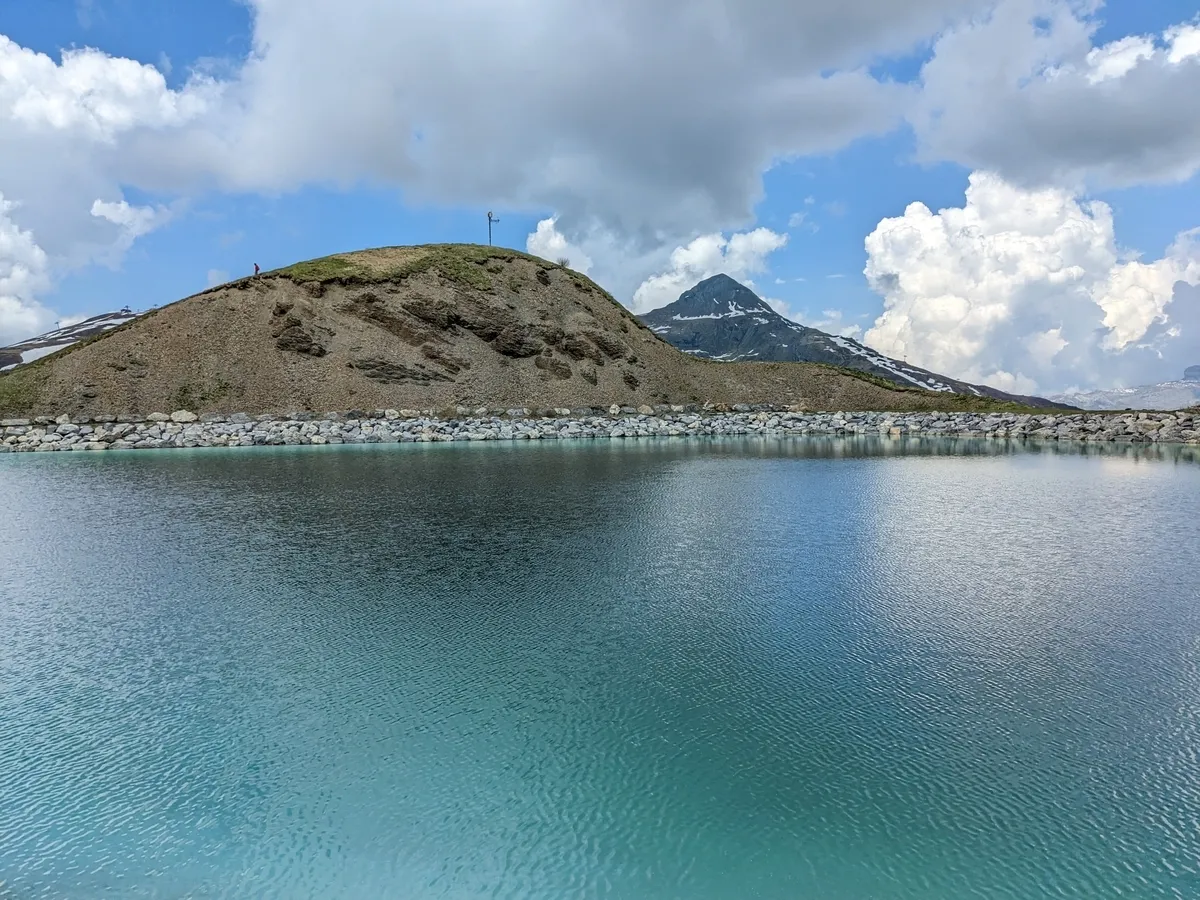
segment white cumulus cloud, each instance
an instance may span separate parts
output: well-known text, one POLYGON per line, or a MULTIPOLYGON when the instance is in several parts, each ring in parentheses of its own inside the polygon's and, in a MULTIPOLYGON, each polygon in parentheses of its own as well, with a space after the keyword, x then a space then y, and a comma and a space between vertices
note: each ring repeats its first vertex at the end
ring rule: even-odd
POLYGON ((0 193, 0 347, 45 330, 54 320, 54 314, 36 302, 36 294, 47 289, 50 283, 47 256, 29 231, 20 229, 9 217, 15 205, 0 193))
POLYGON ((106 220, 120 229, 120 234, 116 242, 117 247, 122 250, 129 248, 137 238, 146 234, 165 223, 171 214, 164 207, 133 206, 123 199, 115 202, 96 199, 90 210, 92 216, 106 220))
POLYGON ((184 127, 211 111, 220 98, 221 85, 198 76, 177 92, 169 89, 157 68, 90 49, 65 51, 58 60, 22 47, 0 34, 0 189, 7 201, 2 217, 10 237, 0 243, 0 272, 37 272, 37 277, 21 276, 21 289, 5 288, 5 334, 25 338, 52 323, 56 315, 41 304, 60 274, 97 261, 113 266, 138 237, 167 220, 168 208, 132 206, 123 197, 123 186, 146 181, 159 164, 138 145, 144 137, 182 139, 184 127), (38 263, 31 269, 29 245, 38 248, 38 263))
POLYGON ((1175 376, 1184 359, 1200 355, 1200 335, 1189 325, 1191 301, 1177 295, 1178 284, 1200 284, 1200 251, 1193 233, 1182 234, 1161 258, 1147 263, 1122 253, 1115 241, 1111 211, 1105 203, 1083 201, 1063 189, 1023 190, 994 174, 978 172, 971 175, 964 206, 932 212, 921 203, 912 203, 901 217, 884 219, 866 239, 868 284, 884 298, 884 311, 866 335, 866 342, 882 352, 955 377, 1022 392, 1111 384, 1114 378, 1129 385, 1175 376))
POLYGON ((1131 71, 1143 60, 1153 59, 1155 52, 1154 40, 1143 36, 1129 36, 1100 47, 1096 47, 1089 51, 1086 57, 1085 76, 1089 84, 1093 85, 1103 81, 1123 77, 1131 71))
POLYGON ((641 314, 676 301, 679 295, 703 279, 722 273, 748 284, 753 274, 765 271, 767 256, 786 245, 787 235, 774 232, 764 226, 748 232, 736 233, 727 238, 719 233, 703 235, 672 251, 667 269, 646 279, 634 292, 632 309, 641 314))
POLYGON ((0 116, 32 133, 67 132, 91 141, 112 144, 120 134, 135 129, 178 126, 201 115, 219 95, 219 85, 210 79, 199 78, 182 91, 171 91, 157 68, 90 48, 64 51, 60 62, 20 46, 5 36, 0 34, 0 116))
POLYGON ((570 243, 556 228, 556 218, 552 217, 538 221, 535 231, 528 236, 526 243, 526 251, 547 260, 556 262, 564 258, 568 260, 569 267, 586 275, 592 266, 592 260, 582 249, 570 243))

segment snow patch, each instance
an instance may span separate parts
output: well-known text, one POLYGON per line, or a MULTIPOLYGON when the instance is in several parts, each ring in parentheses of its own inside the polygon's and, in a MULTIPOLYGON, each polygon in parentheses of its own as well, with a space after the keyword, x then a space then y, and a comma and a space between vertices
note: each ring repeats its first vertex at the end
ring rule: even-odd
POLYGON ((683 321, 689 321, 709 319, 720 319, 741 317, 749 314, 749 311, 740 306, 734 301, 730 300, 728 303, 729 311, 722 313, 715 313, 687 316, 677 314, 672 316, 672 320, 683 321))
POLYGON ((4 349, 15 351, 21 355, 21 363, 5 366, 0 371, 7 371, 21 365, 30 363, 66 348, 84 339, 110 330, 133 320, 138 316, 127 308, 118 312, 95 316, 20 342, 4 349))
POLYGON ((56 352, 72 345, 75 341, 69 341, 59 344, 42 346, 27 350, 22 351, 22 364, 27 364, 56 352))
POLYGON ((830 336, 830 340, 840 348, 859 356, 878 366, 919 387, 932 391, 954 393, 953 388, 932 378, 923 379, 913 370, 899 365, 895 361, 874 352, 852 340, 838 336, 830 336))

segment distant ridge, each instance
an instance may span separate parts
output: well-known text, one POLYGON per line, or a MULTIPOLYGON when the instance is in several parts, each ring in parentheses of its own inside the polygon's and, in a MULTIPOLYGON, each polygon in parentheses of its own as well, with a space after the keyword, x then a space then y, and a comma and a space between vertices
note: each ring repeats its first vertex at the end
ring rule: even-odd
POLYGON ((1055 394, 1051 398, 1092 410, 1171 410, 1191 408, 1200 404, 1200 366, 1191 366, 1186 369, 1182 380, 1113 390, 1055 394))
POLYGON ((669 305, 640 316, 645 325, 680 349, 695 356, 724 362, 743 361, 786 361, 830 364, 862 371, 904 387, 916 387, 930 391, 991 398, 1045 409, 1064 405, 1044 398, 1014 395, 986 386, 963 382, 887 357, 852 339, 828 334, 784 318, 751 290, 723 273, 704 279, 669 305))
POLYGON ((119 326, 136 318, 136 314, 126 308, 116 312, 96 315, 77 323, 51 331, 6 347, 0 347, 0 371, 6 371, 22 364, 26 364, 66 348, 80 341, 119 326))

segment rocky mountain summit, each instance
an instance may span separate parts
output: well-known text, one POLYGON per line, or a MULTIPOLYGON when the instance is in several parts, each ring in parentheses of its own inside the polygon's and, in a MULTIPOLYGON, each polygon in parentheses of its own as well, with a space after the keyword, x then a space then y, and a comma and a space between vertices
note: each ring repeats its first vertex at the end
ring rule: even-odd
POLYGON ((133 415, 182 408, 200 413, 269 413, 388 408, 444 409, 456 406, 577 408, 619 405, 776 403, 828 409, 971 410, 999 408, 990 398, 905 388, 860 372, 829 365, 759 362, 719 363, 682 353, 653 332, 589 278, 566 267, 514 250, 473 245, 429 245, 377 249, 334 255, 228 283, 156 309, 0 375, 0 416, 133 415))
POLYGON ((861 371, 904 387, 1008 401, 1032 407, 1052 407, 1064 405, 1043 398, 1014 395, 983 385, 968 384, 885 356, 850 338, 832 335, 792 321, 779 314, 751 290, 725 274, 718 274, 700 282, 670 304, 639 317, 657 334, 692 356, 724 362, 745 361, 787 361, 830 364, 861 371))
POLYGON ((1085 409, 1098 410, 1170 410, 1190 408, 1200 405, 1200 366, 1191 366, 1186 369, 1181 380, 1141 386, 1101 391, 1077 392, 1052 395, 1051 399, 1085 409))

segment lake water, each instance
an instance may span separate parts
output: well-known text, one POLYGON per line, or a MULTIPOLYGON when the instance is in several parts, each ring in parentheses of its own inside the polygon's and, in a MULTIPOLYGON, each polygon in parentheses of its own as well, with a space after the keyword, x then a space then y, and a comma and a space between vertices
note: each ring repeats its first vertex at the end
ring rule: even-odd
POLYGON ((0 898, 753 898, 1190 898, 1200 897, 1200 468, 1194 448, 1017 451, 998 443, 805 439, 389 446, 0 456, 0 898))

